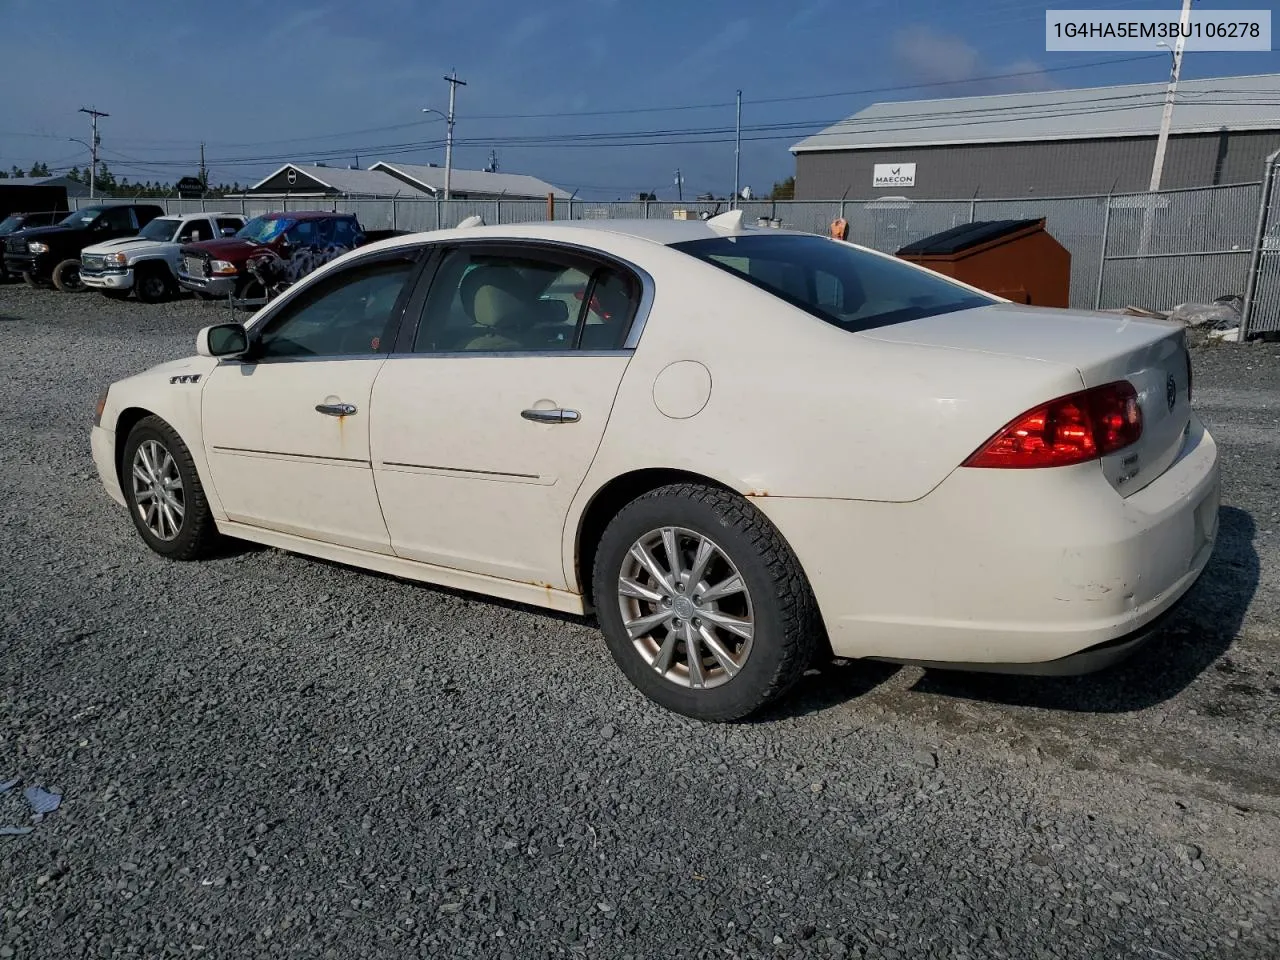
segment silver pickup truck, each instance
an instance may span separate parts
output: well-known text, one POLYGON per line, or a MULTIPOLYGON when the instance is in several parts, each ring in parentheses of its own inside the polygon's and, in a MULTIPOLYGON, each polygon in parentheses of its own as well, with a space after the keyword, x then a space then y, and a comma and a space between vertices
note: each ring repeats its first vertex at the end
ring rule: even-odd
POLYGON ((244 225, 244 218, 238 214, 215 212, 202 212, 182 215, 166 215, 150 221, 136 236, 112 240, 86 248, 80 257, 80 278, 86 288, 98 290, 110 297, 124 299, 133 291, 142 302, 157 302, 178 294, 177 274, 180 264, 180 249, 183 244, 232 236, 244 225))

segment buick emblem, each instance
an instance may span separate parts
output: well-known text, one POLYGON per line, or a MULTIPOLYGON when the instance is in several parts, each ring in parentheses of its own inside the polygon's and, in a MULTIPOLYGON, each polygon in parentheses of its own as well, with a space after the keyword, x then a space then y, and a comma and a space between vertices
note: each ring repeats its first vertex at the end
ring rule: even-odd
POLYGON ((1167 376, 1166 390, 1168 409, 1172 412, 1176 404, 1177 394, 1176 382, 1172 374, 1167 376))

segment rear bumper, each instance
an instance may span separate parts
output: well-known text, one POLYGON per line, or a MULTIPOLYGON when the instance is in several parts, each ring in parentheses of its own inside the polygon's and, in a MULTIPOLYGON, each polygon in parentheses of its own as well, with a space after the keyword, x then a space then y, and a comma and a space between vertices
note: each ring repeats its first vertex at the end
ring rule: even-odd
POLYGON ((232 294, 235 290, 238 278, 234 276, 226 277, 213 277, 207 278, 195 277, 180 271, 177 275, 178 282, 181 287, 189 291, 217 297, 224 298, 232 294))
POLYGON ((134 284, 134 272, 131 268, 122 272, 94 274, 85 273, 82 268, 80 275, 82 283, 88 288, 100 290, 127 291, 132 289, 134 284))
POLYGON ((1206 566, 1216 539, 1220 480, 1216 444, 1195 417, 1179 457, 1159 479, 1125 499, 1110 486, 1097 463, 1050 470, 958 470, 924 499, 905 504, 764 497, 753 501, 777 525, 795 551, 812 584, 835 654, 968 669, 1060 673, 1088 672, 1124 656, 1142 641, 1144 632, 1188 591, 1206 566))

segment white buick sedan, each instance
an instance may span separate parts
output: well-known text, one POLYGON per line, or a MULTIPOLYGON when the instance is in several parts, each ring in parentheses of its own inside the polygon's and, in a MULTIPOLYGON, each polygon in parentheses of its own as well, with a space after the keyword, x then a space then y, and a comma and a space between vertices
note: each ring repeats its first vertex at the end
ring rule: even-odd
POLYGON ((1076 674, 1108 665, 1146 638, 1204 570, 1217 533, 1219 478, 1215 443, 1191 410, 1191 367, 1181 327, 1158 321, 1015 305, 894 258, 821 236, 746 228, 736 213, 704 222, 602 221, 463 228, 391 239, 351 252, 308 277, 243 324, 224 323, 199 332, 196 354, 112 384, 98 404, 91 448, 103 482, 153 551, 181 561, 205 556, 220 534, 437 585, 575 613, 595 612, 616 663, 642 692, 666 708, 707 720, 740 719, 783 693, 818 654, 985 671, 1076 674))

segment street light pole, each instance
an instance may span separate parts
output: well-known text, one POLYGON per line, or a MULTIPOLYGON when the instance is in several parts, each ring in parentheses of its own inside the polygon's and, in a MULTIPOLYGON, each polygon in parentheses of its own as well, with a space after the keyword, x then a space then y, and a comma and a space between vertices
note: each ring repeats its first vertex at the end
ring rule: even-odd
POLYGON ((741 127, 742 91, 738 90, 736 96, 736 116, 735 149, 734 196, 733 209, 737 209, 740 195, 740 161, 741 127))
POLYGON ((90 199, 95 199, 97 155, 97 149, 100 141, 97 130, 99 117, 109 117, 108 113, 99 111, 95 108, 80 108, 79 112, 89 114, 91 118, 91 148, 90 199))
POLYGON ((451 199, 451 180, 453 133, 455 118, 455 106, 456 90, 459 85, 466 85, 465 81, 457 78, 455 69, 452 74, 443 78, 450 84, 449 107, 447 122, 445 192, 445 200, 451 199))
MULTIPOLYGON (((1183 0, 1179 24, 1179 34, 1171 50, 1172 62, 1170 77, 1167 88, 1144 213, 1143 226, 1138 253, 1147 254, 1153 228, 1155 193, 1160 190, 1181 66, 1193 0, 1183 0)), ((1169 46, 1163 40, 1157 46, 1169 46)))

